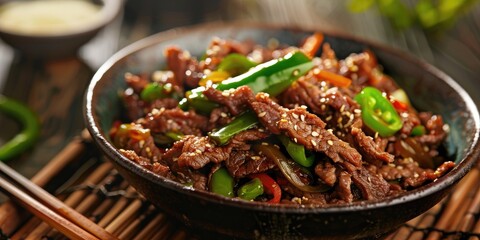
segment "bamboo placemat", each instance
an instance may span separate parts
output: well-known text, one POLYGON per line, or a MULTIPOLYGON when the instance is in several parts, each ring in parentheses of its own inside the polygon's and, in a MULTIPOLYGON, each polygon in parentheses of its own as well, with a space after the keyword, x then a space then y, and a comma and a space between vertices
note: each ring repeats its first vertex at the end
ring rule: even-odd
MULTIPOLYGON (((121 239, 170 239, 174 240, 193 239, 198 239, 179 223, 158 210, 130 187, 108 162, 103 161, 90 139, 85 131, 82 136, 73 140, 48 164, 32 178, 33 182, 54 193, 61 200, 121 239)), ((457 239, 480 240, 480 171, 478 166, 468 174, 448 197, 427 212, 405 224, 395 232, 388 236, 387 240, 448 239, 457 239)), ((37 218, 30 215, 12 202, 7 202, 0 205, 0 227, 2 239, 66 239, 62 234, 37 218)))

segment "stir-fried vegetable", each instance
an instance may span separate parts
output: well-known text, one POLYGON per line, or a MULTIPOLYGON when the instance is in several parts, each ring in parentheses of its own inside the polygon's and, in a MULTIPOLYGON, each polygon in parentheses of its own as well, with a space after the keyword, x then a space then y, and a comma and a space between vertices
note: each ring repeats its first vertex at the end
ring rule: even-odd
POLYGON ((324 35, 321 33, 317 32, 313 34, 306 38, 301 48, 304 53, 311 58, 313 58, 316 54, 324 40, 324 35))
POLYGON ((218 66, 217 71, 221 71, 229 73, 230 76, 236 76, 242 74, 246 72, 251 68, 256 66, 257 64, 249 59, 245 56, 237 53, 233 53, 228 55, 222 60, 218 66))
POLYGON ((237 117, 231 122, 225 126, 216 131, 211 132, 209 135, 217 144, 221 145, 225 144, 229 141, 231 137, 240 132, 244 131, 253 127, 258 123, 257 117, 254 112, 248 111, 237 117))
POLYGON ((150 129, 146 129, 142 127, 142 126, 138 124, 131 123, 129 124, 121 124, 117 130, 115 134, 117 136, 123 136, 139 141, 144 140, 151 136, 150 129))
MULTIPOLYGON (((274 96, 282 92, 300 77, 306 74, 313 66, 313 64, 307 56, 301 52, 296 52, 288 54, 282 58, 272 60, 258 65, 247 72, 236 77, 230 78, 221 82, 220 84, 212 86, 219 90, 227 90, 243 86, 248 86, 255 92, 265 92, 274 96)), ((180 102, 180 107, 185 110, 189 107, 208 113, 219 105, 215 104, 207 104, 208 101, 202 93, 204 89, 203 87, 197 89, 193 89, 189 95, 180 102)))
POLYGON ((167 97, 170 92, 171 92, 171 84, 162 84, 155 82, 151 82, 153 83, 150 83, 144 88, 140 94, 140 96, 142 100, 150 102, 155 100, 156 99, 167 97))
POLYGON ((269 174, 263 173, 258 173, 260 174, 255 174, 251 175, 252 178, 256 178, 260 180, 263 186, 264 190, 264 192, 272 196, 272 198, 268 201, 266 202, 271 203, 279 203, 281 199, 282 193, 281 189, 277 182, 268 175, 269 174))
POLYGON ((332 84, 335 86, 339 87, 343 87, 345 88, 350 86, 352 82, 352 80, 348 78, 335 73, 324 70, 315 69, 313 72, 315 76, 332 84))
POLYGON ((6 143, 0 147, 0 160, 3 161, 10 159, 18 155, 32 146, 35 142, 39 135, 40 131, 40 127, 38 119, 36 115, 31 110, 21 103, 9 98, 0 95, 0 112, 5 114, 20 122, 22 126, 22 130, 16 135, 6 143))
POLYGON ((234 192, 233 188, 235 183, 233 178, 228 172, 225 168, 220 168, 214 172, 211 177, 210 184, 210 191, 228 197, 234 197, 234 192))
POLYGON ((307 154, 304 146, 296 143, 294 142, 286 136, 282 135, 277 136, 285 147, 288 153, 293 160, 299 164, 305 167, 309 167, 313 165, 315 158, 316 157, 312 154, 307 154))
POLYGON ((264 193, 264 188, 262 182, 259 178, 253 178, 253 179, 240 187, 237 191, 237 196, 240 198, 247 200, 253 200, 264 193))
POLYGON ((411 132, 411 136, 420 136, 425 134, 426 132, 426 130, 424 126, 422 125, 418 125, 414 127, 411 132))
POLYGON ((386 137, 394 135, 397 131, 401 129, 403 125, 403 123, 400 117, 392 105, 382 94, 379 90, 373 87, 365 87, 359 94, 355 96, 355 100, 361 105, 362 114, 362 118, 364 122, 368 127, 377 132, 381 137, 386 137))
MULTIPOLYGON (((330 188, 329 186, 321 184, 313 186, 305 184, 296 173, 294 169, 295 162, 291 161, 285 157, 281 151, 272 145, 266 144, 258 144, 253 147, 255 151, 260 152, 268 158, 275 162, 287 180, 296 187, 305 192, 324 192, 329 190, 330 188)), ((308 175, 308 170, 304 172, 308 175)))

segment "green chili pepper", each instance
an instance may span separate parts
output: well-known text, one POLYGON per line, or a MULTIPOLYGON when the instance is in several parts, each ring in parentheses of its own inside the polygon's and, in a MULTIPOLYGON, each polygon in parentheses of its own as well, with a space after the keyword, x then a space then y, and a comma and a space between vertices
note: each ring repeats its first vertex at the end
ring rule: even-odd
POLYGON ((228 55, 222 60, 218 66, 217 70, 219 71, 223 71, 227 72, 232 76, 236 76, 242 74, 246 72, 251 68, 256 66, 257 64, 248 59, 247 57, 241 54, 235 53, 233 53, 228 55))
POLYGON ((237 190, 237 196, 243 199, 248 200, 253 200, 264 193, 264 190, 262 182, 259 178, 255 178, 243 185, 237 190))
POLYGON ((253 68, 249 71, 236 77, 228 79, 220 83, 216 88, 220 90, 226 90, 243 86, 248 86, 255 92, 265 92, 273 95, 277 95, 283 91, 301 76, 307 73, 313 67, 313 63, 303 52, 296 52, 288 54, 282 58, 272 60, 261 64, 253 68))
POLYGON ((0 148, 0 160, 3 161, 13 158, 32 146, 35 142, 39 135, 40 131, 40 127, 38 119, 34 112, 21 103, 3 96, 0 96, 0 112, 1 112, 11 117, 20 122, 22 129, 20 133, 19 133, 1 147, 0 148))
POLYGON ((414 127, 411 132, 411 136, 420 136, 425 134, 426 132, 426 130, 424 126, 422 125, 418 125, 414 127))
MULTIPOLYGON (((301 76, 307 73, 312 68, 314 64, 306 55, 301 52, 295 52, 286 55, 285 57, 269 61, 258 65, 245 73, 223 81, 217 85, 212 86, 219 90, 227 90, 243 86, 249 86, 254 93, 265 92, 273 96, 277 95, 282 92, 301 76)), ((189 106, 195 109, 195 106, 201 106, 202 112, 210 112, 213 108, 218 106, 218 104, 205 104, 209 101, 204 97, 202 87, 198 89, 194 89, 191 94, 181 101, 182 105, 181 104, 182 109, 188 109, 189 106)))
POLYGON ((180 140, 185 136, 181 133, 171 132, 167 132, 166 134, 165 132, 165 135, 175 141, 178 141, 180 140))
POLYGON ((212 174, 210 182, 210 191, 227 197, 234 197, 234 193, 233 189, 234 185, 234 180, 232 176, 230 176, 230 175, 226 169, 222 167, 217 170, 212 174))
POLYGON ((278 135, 278 137, 282 143, 285 147, 288 153, 293 160, 299 164, 305 167, 309 167, 313 165, 315 158, 314 154, 309 154, 308 158, 306 152, 306 151, 304 146, 300 144, 294 143, 291 139, 284 135, 278 135))
POLYGON ((379 90, 373 87, 365 87, 360 93, 355 96, 355 100, 361 105, 362 114, 361 115, 364 122, 368 127, 377 132, 380 136, 384 137, 388 137, 393 135, 403 127, 403 123, 400 117, 392 105, 382 94, 379 90))
POLYGON ((215 141, 218 145, 222 145, 227 143, 230 139, 232 137, 236 134, 243 131, 251 128, 255 126, 258 122, 257 116, 251 111, 247 111, 237 117, 231 122, 225 126, 216 131, 211 132, 209 135, 211 139, 215 141))
POLYGON ((167 97, 169 92, 171 92, 171 85, 169 84, 162 85, 156 82, 154 82, 147 84, 147 86, 141 91, 140 96, 142 100, 150 102, 155 100, 156 99, 167 97))
POLYGON ((194 89, 193 89, 185 94, 185 98, 184 98, 179 102, 179 106, 182 110, 186 111, 190 108, 192 108, 199 112, 204 114, 208 114, 215 108, 219 107, 219 104, 216 103, 209 100, 204 96, 202 92, 205 90, 205 87, 199 87, 194 89))

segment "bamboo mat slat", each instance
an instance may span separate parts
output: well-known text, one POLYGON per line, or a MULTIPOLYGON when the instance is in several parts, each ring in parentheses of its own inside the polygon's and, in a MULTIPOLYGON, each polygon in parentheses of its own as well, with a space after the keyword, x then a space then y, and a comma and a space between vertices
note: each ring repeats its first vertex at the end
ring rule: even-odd
MULTIPOLYGON (((97 154, 84 154, 84 152, 96 152, 89 138, 83 134, 81 140, 75 139, 64 149, 47 166, 31 179, 42 187, 46 187, 53 181, 58 182, 60 178, 65 184, 52 190, 58 198, 96 223, 121 239, 166 239, 170 240, 199 239, 192 234, 183 226, 156 208, 135 191, 118 173, 112 166, 97 154), (73 172, 68 172, 68 166, 76 164, 74 168, 73 172)), ((423 214, 409 221, 392 234, 385 238, 389 240, 418 240, 457 239, 480 240, 480 171, 478 165, 458 184, 452 193, 438 204, 423 214)), ((30 215, 14 203, 8 201, 0 205, 0 239, 67 239, 62 234, 37 218, 30 215)))

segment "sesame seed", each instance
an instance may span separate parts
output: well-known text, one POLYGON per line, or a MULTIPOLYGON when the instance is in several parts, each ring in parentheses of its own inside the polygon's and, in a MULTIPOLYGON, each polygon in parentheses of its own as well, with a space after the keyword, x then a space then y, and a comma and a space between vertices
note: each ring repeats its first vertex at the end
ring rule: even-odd
POLYGON ((222 112, 221 111, 220 116, 225 118, 225 117, 229 116, 224 112, 222 112))
POLYGON ((317 144, 312 138, 311 143, 314 147, 318 145, 317 144))
POLYGON ((354 113, 359 114, 361 113, 361 109, 354 109, 354 113))
POLYGON ((287 122, 289 121, 285 119, 281 119, 280 122, 287 122))
POLYGON ((343 103, 340 109, 340 112, 344 112, 345 108, 345 106, 343 103))
POLYGON ((333 129, 327 129, 328 132, 333 133, 333 129))
POLYGON ((305 115, 301 114, 303 115, 300 115, 300 117, 301 121, 305 121, 305 115))
POLYGON ((258 114, 258 117, 264 117, 266 114, 266 112, 262 112, 258 114))
POLYGON ((331 146, 333 146, 333 141, 332 140, 328 140, 327 143, 328 144, 331 146))
POLYGON ((202 154, 202 151, 198 149, 196 149, 195 152, 199 154, 202 154))
POLYGON ((314 137, 320 136, 319 135, 319 133, 315 131, 314 131, 310 134, 314 137))
POLYGON ((326 102, 326 99, 324 98, 320 98, 320 102, 322 103, 326 102))
POLYGON ((330 121, 332 118, 331 114, 329 117, 328 115, 325 119, 326 121, 330 121))
POLYGON ((298 126, 295 124, 293 127, 296 132, 298 130, 298 126))
POLYGON ((296 144, 298 142, 297 138, 295 138, 293 139, 296 144))
POLYGON ((230 96, 230 93, 228 91, 224 91, 221 93, 223 94, 221 95, 226 97, 230 96))
POLYGON ((268 146, 269 145, 268 142, 262 142, 261 145, 268 146))
POLYGON ((146 141, 142 140, 140 141, 139 142, 139 147, 142 148, 143 148, 143 147, 145 143, 145 142, 146 141))
POLYGON ((286 112, 285 114, 284 112, 281 116, 281 117, 286 118, 287 116, 286 112))
POLYGON ((292 73, 293 76, 298 76, 300 73, 301 72, 297 69, 295 69, 292 73))
POLYGON ((375 136, 374 137, 375 139, 378 138, 379 134, 378 132, 375 132, 375 136))
POLYGON ((301 105, 300 108, 305 109, 307 109, 307 106, 305 105, 301 105))
POLYGON ((292 116, 296 119, 300 118, 299 117, 296 113, 292 113, 292 116))
POLYGON ((414 173, 413 177, 414 175, 414 178, 418 178, 419 176, 419 174, 418 173, 414 173))

